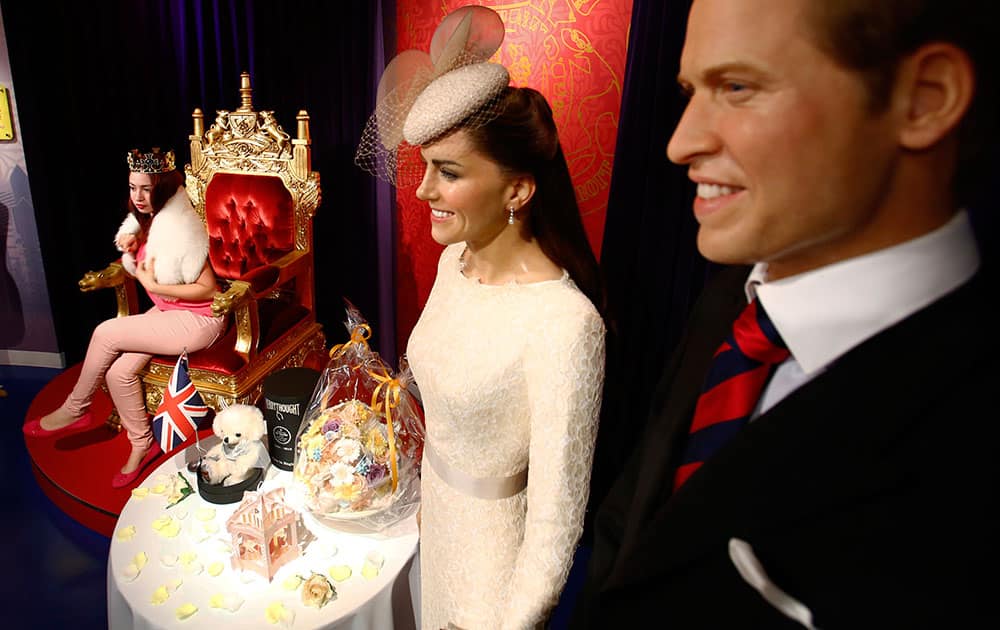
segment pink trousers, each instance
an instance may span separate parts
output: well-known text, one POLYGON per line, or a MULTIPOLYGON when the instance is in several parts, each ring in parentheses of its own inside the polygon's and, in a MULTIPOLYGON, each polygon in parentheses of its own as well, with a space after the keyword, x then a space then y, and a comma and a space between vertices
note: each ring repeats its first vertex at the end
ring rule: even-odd
POLYGON ((162 311, 154 306, 145 313, 106 320, 97 326, 93 332, 78 380, 61 408, 76 417, 85 412, 91 403, 93 395, 103 378, 132 446, 137 449, 147 449, 153 439, 150 419, 146 411, 143 389, 138 374, 154 354, 178 355, 185 349, 190 353, 207 347, 220 337, 224 330, 225 318, 200 315, 187 310, 174 310, 162 311))

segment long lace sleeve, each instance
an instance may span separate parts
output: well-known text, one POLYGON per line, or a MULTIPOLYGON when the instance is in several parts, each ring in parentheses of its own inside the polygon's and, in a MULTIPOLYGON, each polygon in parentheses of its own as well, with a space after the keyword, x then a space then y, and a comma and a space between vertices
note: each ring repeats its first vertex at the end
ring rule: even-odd
POLYGON ((602 320, 587 301, 586 308, 574 313, 549 313, 543 337, 529 342, 525 358, 530 415, 530 434, 526 522, 524 540, 516 561, 502 628, 521 629, 539 627, 551 613, 565 584, 582 531, 587 501, 604 375, 605 332, 602 320))

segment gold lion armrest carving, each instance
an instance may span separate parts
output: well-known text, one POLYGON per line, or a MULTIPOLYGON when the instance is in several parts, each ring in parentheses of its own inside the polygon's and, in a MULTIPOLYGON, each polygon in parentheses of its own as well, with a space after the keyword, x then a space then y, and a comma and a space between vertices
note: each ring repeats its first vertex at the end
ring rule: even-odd
POLYGON ((117 306, 117 318, 138 313, 138 300, 134 278, 127 273, 120 262, 113 262, 100 271, 89 271, 77 282, 81 291, 86 292, 107 288, 114 288, 117 306))

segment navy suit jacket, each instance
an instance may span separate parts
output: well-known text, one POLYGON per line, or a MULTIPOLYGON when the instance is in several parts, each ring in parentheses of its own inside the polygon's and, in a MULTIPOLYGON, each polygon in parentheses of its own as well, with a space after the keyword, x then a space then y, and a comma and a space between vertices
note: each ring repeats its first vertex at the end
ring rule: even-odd
POLYGON ((998 426, 1000 415, 993 403, 1000 386, 995 316, 986 307, 986 281, 982 272, 964 286, 858 346, 742 430, 672 494, 671 481, 703 379, 713 354, 745 302, 743 287, 749 268, 728 268, 715 275, 692 312, 691 322, 658 387, 643 439, 598 510, 587 579, 573 615, 571 628, 657 627, 672 628, 799 628, 742 579, 727 553, 730 537, 749 542, 772 582, 810 608, 818 628, 970 628, 996 616, 991 602, 999 586, 997 558, 998 426))

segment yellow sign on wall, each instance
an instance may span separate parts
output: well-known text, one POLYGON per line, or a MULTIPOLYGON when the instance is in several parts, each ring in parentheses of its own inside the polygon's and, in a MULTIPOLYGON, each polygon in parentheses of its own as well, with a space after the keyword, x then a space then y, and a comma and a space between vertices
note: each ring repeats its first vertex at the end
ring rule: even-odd
POLYGON ((5 86, 0 86, 0 141, 6 141, 13 140, 14 136, 13 123, 11 113, 10 101, 8 91, 5 86))

